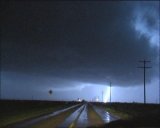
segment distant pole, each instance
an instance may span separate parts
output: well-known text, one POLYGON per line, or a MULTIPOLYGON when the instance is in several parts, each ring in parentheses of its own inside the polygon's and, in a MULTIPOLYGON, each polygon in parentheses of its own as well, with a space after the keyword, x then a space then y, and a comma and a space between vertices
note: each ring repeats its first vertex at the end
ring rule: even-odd
POLYGON ((110 104, 111 102, 111 81, 110 83, 110 104))
MULTIPOLYGON (((159 92, 159 105, 160 103, 160 78, 159 81, 159 90, 158 88, 159 92)), ((159 65, 159 79, 160 77, 160 63, 159 65)), ((159 56, 159 58, 160 58, 160 57, 159 56)))
POLYGON ((142 68, 144 72, 144 105, 146 102, 146 93, 145 80, 146 69, 148 68, 152 68, 150 67, 146 67, 146 63, 148 62, 152 62, 150 61, 146 61, 145 59, 142 61, 138 61, 142 63, 143 63, 143 67, 139 67, 137 68, 142 68))
POLYGON ((1 82, 0 84, 0 101, 2 97, 2 93, 1 82))
MULTIPOLYGON (((158 52, 159 58, 159 73, 158 71, 159 75, 159 79, 160 77, 160 40, 159 42, 158 52)), ((160 78, 159 80, 159 105, 160 103, 160 78)), ((160 37, 158 38, 160 39, 160 37)), ((160 16, 159 17, 160 19, 160 16)))
MULTIPOLYGON (((159 80, 159 105, 160 103, 160 78, 159 80)), ((159 79, 160 77, 160 54, 159 56, 159 79)), ((160 48, 160 45, 159 46, 160 48)))

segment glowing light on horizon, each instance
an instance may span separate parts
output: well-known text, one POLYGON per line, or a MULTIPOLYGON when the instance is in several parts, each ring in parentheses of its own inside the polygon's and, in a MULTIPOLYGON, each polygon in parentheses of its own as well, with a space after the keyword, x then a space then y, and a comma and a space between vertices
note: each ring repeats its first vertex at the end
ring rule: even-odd
POLYGON ((110 102, 110 87, 107 87, 106 92, 104 94, 104 103, 110 102))

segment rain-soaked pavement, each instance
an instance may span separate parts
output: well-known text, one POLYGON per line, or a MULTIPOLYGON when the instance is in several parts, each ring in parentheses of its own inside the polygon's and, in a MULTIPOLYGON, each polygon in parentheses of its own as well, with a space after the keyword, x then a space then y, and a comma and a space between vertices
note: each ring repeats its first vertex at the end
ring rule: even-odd
MULTIPOLYGON (((58 125, 58 128, 85 128, 89 126, 90 126, 91 122, 89 122, 89 116, 88 109, 89 109, 88 105, 92 106, 94 111, 101 117, 101 119, 104 123, 104 124, 120 119, 117 117, 112 115, 105 110, 105 107, 91 104, 85 103, 84 104, 80 104, 76 105, 60 110, 57 111, 47 115, 36 118, 32 120, 27 121, 20 123, 17 124, 10 128, 26 128, 34 126, 36 124, 40 123, 45 120, 50 119, 48 118, 54 118, 57 115, 62 114, 63 116, 63 112, 68 111, 72 109, 77 107, 77 109, 70 114, 66 119, 62 121, 62 123, 58 125)), ((45 127, 48 128, 54 128, 52 127, 45 127)), ((54 119, 53 119, 53 123, 54 123, 54 119)))
POLYGON ((83 125, 84 128, 88 126, 88 119, 87 108, 87 104, 85 104, 84 108, 78 119, 76 123, 76 127, 79 128, 81 128, 83 125))
POLYGON ((51 117, 53 117, 57 115, 62 113, 63 112, 67 111, 74 108, 78 106, 80 106, 80 104, 76 105, 63 109, 53 112, 53 113, 42 116, 39 117, 31 120, 18 123, 10 127, 13 128, 25 128, 30 127, 30 126, 42 121, 51 117))
POLYGON ((79 117, 81 114, 81 113, 84 109, 85 105, 83 105, 80 107, 74 112, 61 124, 60 124, 58 128, 71 127, 75 124, 73 123, 76 122, 76 121, 79 117))
POLYGON ((94 109, 99 115, 105 123, 107 123, 120 119, 120 118, 111 114, 105 110, 105 107, 101 106, 92 105, 94 109))

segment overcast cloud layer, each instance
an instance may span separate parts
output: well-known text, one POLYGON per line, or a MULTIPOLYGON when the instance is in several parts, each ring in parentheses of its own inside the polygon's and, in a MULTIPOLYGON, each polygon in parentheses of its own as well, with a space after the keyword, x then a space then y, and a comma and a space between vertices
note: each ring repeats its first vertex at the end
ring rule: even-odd
POLYGON ((141 85, 143 82, 143 76, 142 69, 136 68, 143 65, 137 61, 145 59, 152 62, 146 65, 153 67, 147 70, 147 80, 148 82, 155 78, 158 79, 159 67, 159 2, 95 2, 50 2, 52 1, 38 2, 34 1, 30 2, 21 1, 13 2, 5 2, 3 1, 1 5, 1 65, 2 81, 5 86, 10 79, 12 86, 15 84, 21 86, 22 82, 34 88, 41 86, 48 88, 51 86, 55 88, 81 86, 82 83, 102 84, 104 85, 108 81, 112 81, 117 86, 132 86, 141 85), (27 83, 23 81, 30 81, 27 83))

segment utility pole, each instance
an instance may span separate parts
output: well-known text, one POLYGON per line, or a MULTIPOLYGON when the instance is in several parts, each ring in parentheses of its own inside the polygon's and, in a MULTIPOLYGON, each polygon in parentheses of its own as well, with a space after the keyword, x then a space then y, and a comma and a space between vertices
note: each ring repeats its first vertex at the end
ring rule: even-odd
MULTIPOLYGON (((160 103, 160 78, 159 80, 159 105, 160 103)), ((159 63, 159 79, 160 77, 160 61, 159 63)), ((159 57, 159 62, 160 60, 160 55, 159 57)))
POLYGON ((2 98, 2 91, 1 82, 0 85, 0 101, 2 98))
POLYGON ((0 101, 1 99, 1 82, 0 84, 0 101))
POLYGON ((111 102, 111 81, 110 83, 110 104, 111 102))
POLYGON ((144 72, 144 105, 146 102, 146 93, 145 80, 146 69, 148 68, 152 68, 151 67, 147 67, 146 64, 147 63, 151 62, 152 61, 148 61, 144 59, 145 60, 138 61, 144 64, 143 65, 142 67, 138 67, 138 68, 142 68, 144 72))

